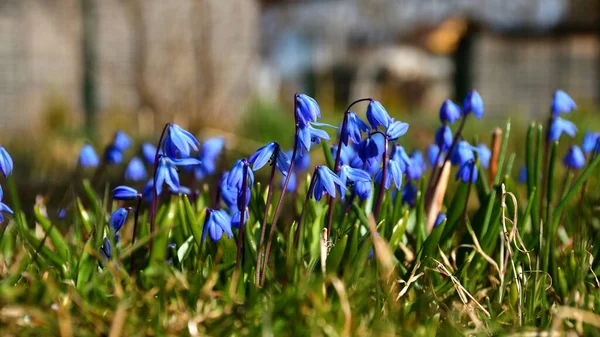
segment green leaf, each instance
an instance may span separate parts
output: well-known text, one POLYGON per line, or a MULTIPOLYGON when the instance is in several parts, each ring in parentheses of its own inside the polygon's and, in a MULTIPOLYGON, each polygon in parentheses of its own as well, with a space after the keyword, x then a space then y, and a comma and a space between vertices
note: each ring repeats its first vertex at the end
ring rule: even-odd
POLYGON ((194 238, 194 240, 198 248, 202 247, 201 246, 201 241, 204 224, 204 219, 206 215, 206 211, 200 212, 198 220, 196 217, 193 209, 187 195, 183 195, 181 198, 183 199, 185 216, 186 216, 188 225, 191 232, 194 238))
POLYGON ((338 269, 344 255, 346 248, 348 240, 348 235, 344 235, 331 250, 327 258, 327 262, 326 269, 328 273, 335 273, 338 269))
POLYGON ((157 230, 157 234, 154 239, 154 243, 150 258, 150 265, 164 263, 166 260, 169 232, 168 227, 174 223, 177 211, 177 204, 174 196, 169 203, 168 209, 163 217, 157 222, 158 226, 157 230))
POLYGON ((85 209, 80 199, 81 198, 77 198, 77 204, 80 217, 80 218, 87 233, 85 234, 89 235, 91 234, 93 230, 93 226, 91 222, 91 219, 89 214, 85 209))
POLYGON ((97 269, 98 263, 95 257, 90 253, 96 249, 93 238, 89 238, 84 246, 84 250, 82 255, 77 266, 77 275, 76 286, 78 290, 82 291, 85 286, 88 285, 90 279, 91 279, 93 272, 97 269))
POLYGON ((42 215, 38 206, 34 206, 34 213, 36 221, 40 224, 46 234, 47 232, 48 236, 52 243, 54 247, 55 252, 61 260, 65 262, 68 260, 69 248, 66 242, 61 234, 56 227, 54 227, 47 218, 42 215))
POLYGON ((333 156, 328 142, 323 140, 322 139, 321 144, 328 167, 333 171, 335 171, 335 161, 333 156))

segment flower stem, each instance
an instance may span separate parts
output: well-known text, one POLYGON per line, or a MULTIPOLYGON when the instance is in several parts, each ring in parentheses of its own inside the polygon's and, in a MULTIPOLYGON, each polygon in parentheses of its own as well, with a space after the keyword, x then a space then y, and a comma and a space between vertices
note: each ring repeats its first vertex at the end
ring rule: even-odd
POLYGON ((301 226, 302 226, 305 215, 305 211, 307 207, 308 202, 313 191, 316 179, 315 178, 317 174, 317 170, 318 166, 316 166, 314 171, 311 180, 303 205, 303 207, 298 225, 295 232, 294 239, 294 244, 298 249, 299 242, 299 238, 301 230, 301 226))
POLYGON ((383 197, 385 189, 385 184, 388 166, 387 160, 388 144, 388 138, 389 137, 385 136, 384 149, 382 156, 383 167, 382 170, 382 176, 380 188, 373 214, 375 219, 378 219, 378 217, 383 197))
POLYGON ((237 243, 237 247, 236 268, 239 273, 241 266, 241 258, 242 254, 243 238, 244 234, 246 209, 247 209, 246 204, 246 199, 247 195, 246 191, 248 183, 247 179, 248 177, 248 166, 249 166, 248 162, 244 160, 243 174, 242 187, 242 205, 243 210, 240 210, 240 226, 237 243))
POLYGON ((276 165, 275 161, 278 155, 280 150, 280 146, 277 146, 273 154, 274 161, 273 159, 272 165, 268 187, 267 198, 265 205, 265 209, 263 221, 261 227, 261 234, 260 236, 257 254, 257 260, 255 280, 255 284, 257 287, 259 286, 261 265, 262 260, 261 259, 263 251, 262 250, 263 245, 265 236, 267 220, 268 220, 268 211, 271 203, 273 191, 273 184, 275 175, 276 165))
POLYGON ((154 162, 153 184, 152 193, 152 199, 150 213, 150 244, 149 242, 150 254, 153 248, 154 238, 155 221, 158 205, 158 198, 156 188, 157 173, 159 156, 160 150, 163 140, 165 134, 168 129, 172 124, 170 123, 166 123, 163 129, 157 145, 154 162))
MULTIPOLYGON (((141 194, 138 194, 138 201, 137 206, 134 212, 134 224, 132 236, 131 245, 134 246, 136 239, 138 226, 138 222, 139 214, 141 206, 142 196, 141 194)), ((135 271, 135 262, 134 255, 132 252, 130 259, 130 274, 133 274, 135 271)))
POLYGON ((296 114, 297 100, 298 95, 297 92, 294 96, 294 106, 295 130, 294 143, 292 155, 290 159, 290 166, 287 173, 282 190, 278 200, 273 219, 265 252, 265 255, 263 263, 261 282, 260 285, 263 286, 266 278, 266 270, 273 237, 274 233, 280 213, 283 199, 293 170, 295 159, 297 154, 298 146, 298 142, 300 127, 298 117, 296 114))

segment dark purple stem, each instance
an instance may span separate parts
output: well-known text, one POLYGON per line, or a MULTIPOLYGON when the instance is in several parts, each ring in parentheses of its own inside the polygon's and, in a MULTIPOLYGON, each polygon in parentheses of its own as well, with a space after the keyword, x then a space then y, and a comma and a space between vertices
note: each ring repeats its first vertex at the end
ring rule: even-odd
POLYGON ((150 213, 150 230, 151 234, 150 245, 149 245, 151 253, 152 251, 154 239, 155 221, 158 204, 158 198, 156 188, 157 173, 160 150, 165 133, 172 124, 170 123, 166 123, 162 131, 161 135, 157 144, 157 149, 155 154, 153 179, 152 198, 150 213))
POLYGON ((243 175, 242 184, 242 202, 243 210, 240 210, 240 226, 237 243, 237 247, 236 268, 239 273, 241 266, 241 261, 243 241, 245 223, 244 219, 246 214, 246 202, 247 192, 246 194, 247 186, 248 169, 249 163, 244 159, 243 175))
POLYGON ((388 142, 388 138, 389 137, 385 136, 384 149, 382 156, 383 163, 382 174, 381 184, 374 211, 374 218, 378 220, 378 217, 383 197, 385 189, 385 185, 387 170, 388 163, 387 162, 388 142))
MULTIPOLYGON (((138 226, 138 222, 139 214, 141 207, 142 195, 138 193, 138 201, 137 206, 134 212, 134 225, 133 229, 131 245, 134 246, 136 239, 138 226)), ((133 274, 135 271, 135 262, 134 255, 132 252, 130 259, 130 274, 133 274)))
POLYGON ((273 190, 272 191, 275 174, 276 166, 276 159, 279 153, 280 149, 278 144, 273 154, 273 158, 272 165, 268 187, 267 198, 265 205, 265 211, 263 220, 261 228, 261 234, 260 236, 257 254, 257 262, 255 278, 255 283, 258 288, 260 278, 261 262, 262 249, 264 241, 266 230, 266 226, 268 218, 268 211, 271 203, 273 190))
POLYGON ((314 188, 315 182, 315 178, 317 174, 318 165, 314 170, 309 187, 305 200, 303 204, 303 207, 298 225, 295 232, 294 239, 294 244, 298 249, 299 242, 299 238, 301 230, 301 227, 303 223, 306 208, 311 195, 314 188))

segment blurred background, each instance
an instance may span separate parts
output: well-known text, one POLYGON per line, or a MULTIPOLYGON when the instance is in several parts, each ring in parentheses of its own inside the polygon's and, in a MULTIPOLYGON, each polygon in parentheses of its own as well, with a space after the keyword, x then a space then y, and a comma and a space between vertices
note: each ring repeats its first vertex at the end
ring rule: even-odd
POLYGON ((486 101, 486 121, 471 124, 481 136, 487 136, 492 127, 510 116, 517 122, 547 116, 552 92, 559 87, 569 93, 580 105, 580 119, 600 123, 597 107, 600 99, 600 0, 175 0, 0 0, 0 138, 34 182, 54 174, 52 168, 74 167, 77 152, 86 139, 99 148, 109 142, 113 132, 120 128, 136 139, 154 139, 167 120, 181 124, 202 137, 220 134, 231 141, 228 147, 247 154, 266 141, 277 140, 289 146, 292 139, 292 93, 301 91, 318 99, 327 122, 338 124, 347 102, 364 96, 381 100, 393 116, 411 123, 410 140, 420 146, 429 142, 437 124, 437 108, 446 97, 460 101, 467 90, 475 87, 486 101))

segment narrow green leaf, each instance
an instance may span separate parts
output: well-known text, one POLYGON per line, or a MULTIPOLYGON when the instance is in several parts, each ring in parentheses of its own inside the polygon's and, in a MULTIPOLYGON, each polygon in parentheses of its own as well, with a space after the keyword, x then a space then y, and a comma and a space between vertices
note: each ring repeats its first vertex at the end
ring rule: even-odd
POLYGON ((44 232, 48 233, 48 236, 52 243, 54 247, 55 252, 62 261, 66 262, 68 258, 69 249, 67 244, 63 237, 57 228, 53 225, 50 222, 47 218, 42 215, 40 210, 38 206, 34 206, 34 213, 36 221, 40 224, 44 231, 44 232))

